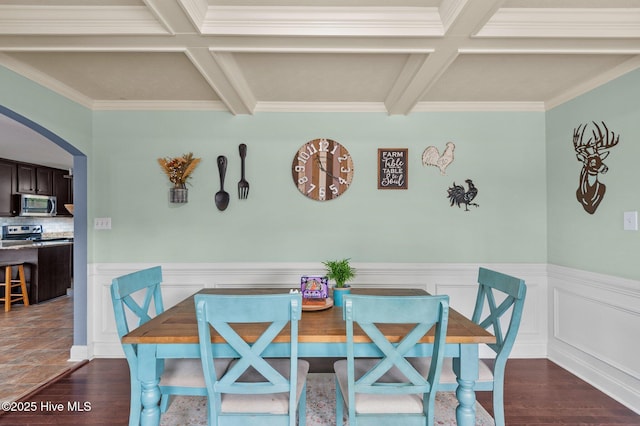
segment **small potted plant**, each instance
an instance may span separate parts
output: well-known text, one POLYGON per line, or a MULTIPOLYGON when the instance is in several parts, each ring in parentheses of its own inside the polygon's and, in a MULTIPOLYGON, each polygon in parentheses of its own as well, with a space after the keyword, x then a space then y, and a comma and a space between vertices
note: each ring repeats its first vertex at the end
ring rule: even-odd
POLYGON ((327 274, 326 273, 327 278, 335 280, 335 285, 333 289, 334 304, 339 307, 343 306, 343 294, 350 294, 350 288, 347 283, 349 281, 355 277, 356 271, 350 264, 350 258, 346 258, 341 260, 332 260, 323 262, 326 268, 327 274))

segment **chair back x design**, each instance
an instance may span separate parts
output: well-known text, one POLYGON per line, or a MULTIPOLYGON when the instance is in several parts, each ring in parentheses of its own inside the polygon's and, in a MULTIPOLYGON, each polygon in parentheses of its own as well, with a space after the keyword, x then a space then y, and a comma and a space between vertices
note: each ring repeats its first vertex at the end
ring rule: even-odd
MULTIPOLYGON (((481 267, 478 274, 478 289, 472 321, 493 333, 496 338, 496 343, 487 345, 497 353, 492 367, 481 360, 478 367, 479 379, 475 382, 474 390, 493 391, 493 403, 494 419, 496 426, 501 426, 505 425, 504 414, 504 379, 506 363, 517 336, 522 317, 526 293, 525 281, 515 277, 481 267), (503 328, 508 319, 507 328, 503 328)), ((451 359, 446 359, 438 389, 454 391, 457 386, 456 377, 451 359)))
POLYGON ((486 329, 490 329, 496 338, 497 342, 489 345, 496 353, 496 364, 501 364, 501 370, 503 370, 518 333, 523 311, 526 293, 526 286, 524 280, 484 268, 479 268, 478 282, 479 286, 472 321, 486 329), (501 321, 505 315, 510 312, 509 324, 505 332, 503 332, 501 321), (498 306, 496 300, 496 293, 505 297, 498 306), (488 313, 483 317, 485 304, 488 308, 488 313))
POLYGON ((298 323, 302 314, 302 300, 300 294, 274 294, 270 295, 196 295, 195 299, 202 364, 208 395, 208 417, 210 425, 287 425, 292 426, 296 424, 296 412, 299 417, 299 424, 304 426, 306 414, 306 382, 309 366, 307 361, 298 359, 298 323), (212 344, 211 327, 222 338, 235 354, 234 359, 224 374, 216 373, 211 360, 216 356, 217 344, 212 344), (238 333, 233 326, 242 323, 260 324, 247 333, 238 333), (278 358, 266 358, 262 352, 278 344, 278 358), (290 338, 287 342, 274 341, 287 325, 290 331, 290 338))
POLYGON ((380 296, 350 295, 345 297, 344 314, 347 338, 347 359, 337 361, 334 365, 336 376, 336 424, 343 424, 343 403, 347 405, 349 425, 397 424, 408 425, 433 425, 436 388, 434 384, 438 382, 443 361, 449 309, 448 296, 380 296), (427 372, 417 370, 409 359, 417 355, 412 351, 433 328, 432 362, 427 372), (356 324, 364 331, 380 352, 381 358, 357 358, 356 349, 358 342, 354 341, 354 328, 356 324), (387 326, 395 327, 396 324, 411 324, 411 330, 405 333, 398 330, 400 341, 388 340, 381 328, 387 326))
MULTIPOLYGON (((139 327, 164 311, 164 307, 161 293, 162 271, 160 265, 114 278, 111 285, 111 294, 117 330, 120 339, 134 328, 139 327)), ((196 359, 173 359, 159 362, 161 371, 160 390, 162 394, 161 403, 162 412, 166 411, 169 401, 169 395, 191 395, 202 396, 207 395, 200 360, 196 359)), ((131 393, 130 416, 129 425, 138 425, 140 421, 141 403, 141 385, 138 379, 138 367, 137 344, 122 344, 130 370, 131 393)), ((221 360, 217 362, 217 369, 225 369, 230 360, 221 360)))

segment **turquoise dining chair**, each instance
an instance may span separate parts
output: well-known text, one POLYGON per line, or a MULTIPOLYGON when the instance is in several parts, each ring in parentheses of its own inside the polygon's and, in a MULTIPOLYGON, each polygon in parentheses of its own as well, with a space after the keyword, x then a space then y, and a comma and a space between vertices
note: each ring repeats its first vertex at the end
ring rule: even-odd
POLYGON ((347 408, 349 426, 378 425, 434 425, 435 385, 438 381, 443 361, 449 309, 449 296, 378 296, 350 295, 345 297, 343 312, 346 323, 347 345, 347 358, 334 363, 336 383, 336 425, 343 425, 344 404, 347 408), (434 361, 426 373, 417 370, 409 361, 410 352, 435 325, 434 342, 432 346, 432 357, 434 361), (354 336, 354 328, 356 324, 365 332, 381 353, 382 358, 356 358, 354 336), (377 326, 383 324, 412 324, 411 330, 402 336, 400 342, 390 342, 377 326))
MULTIPOLYGON (((138 321, 135 327, 140 326, 164 311, 161 292, 162 273, 160 265, 114 278, 111 285, 111 294, 117 329, 120 339, 130 331, 130 322, 138 321)), ((196 359, 167 359, 161 366, 161 378, 159 386, 162 395, 161 400, 161 409, 164 413, 168 407, 170 395, 206 396, 206 388, 200 360, 196 359)), ((137 345, 121 343, 130 369, 131 395, 129 426, 139 425, 141 409, 141 385, 138 379, 138 372, 137 345)), ((229 358, 216 360, 216 369, 223 372, 230 362, 229 358)))
POLYGON ((274 294, 270 295, 195 295, 195 301, 202 363, 208 395, 208 425, 246 425, 267 426, 282 425, 295 426, 297 412, 300 426, 304 425, 306 418, 306 382, 309 369, 309 362, 298 359, 298 322, 301 318, 302 299, 300 294, 274 294), (211 344, 211 326, 237 355, 225 373, 221 374, 213 367, 212 360, 216 352, 216 346, 211 344), (290 331, 290 343, 280 343, 279 355, 286 358, 264 358, 263 352, 288 324, 290 331), (260 326, 253 329, 250 337, 238 334, 233 327, 242 323, 255 323, 260 326))
MULTIPOLYGON (((479 378, 474 387, 475 391, 493 391, 493 407, 495 426, 501 426, 505 425, 504 408, 504 380, 506 363, 515 341, 520 325, 525 301, 526 291, 525 281, 521 279, 481 267, 478 274, 478 288, 475 307, 472 318, 473 322, 492 332, 496 338, 496 343, 487 345, 497 354, 492 368, 482 359, 479 363, 479 378), (508 321, 507 331, 503 331, 503 325, 508 321)), ((457 383, 453 360, 446 357, 444 364, 438 390, 455 391, 457 387, 457 383)))

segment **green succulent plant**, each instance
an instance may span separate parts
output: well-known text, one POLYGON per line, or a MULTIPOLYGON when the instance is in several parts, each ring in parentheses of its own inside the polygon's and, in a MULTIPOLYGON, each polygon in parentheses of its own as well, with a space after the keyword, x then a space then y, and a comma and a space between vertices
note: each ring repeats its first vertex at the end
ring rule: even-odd
POLYGON ((336 284, 335 287, 338 288, 342 288, 347 287, 346 283, 350 280, 354 278, 356 274, 356 270, 350 264, 350 258, 346 258, 341 260, 333 260, 322 262, 326 267, 327 272, 326 276, 330 279, 334 280, 336 284))

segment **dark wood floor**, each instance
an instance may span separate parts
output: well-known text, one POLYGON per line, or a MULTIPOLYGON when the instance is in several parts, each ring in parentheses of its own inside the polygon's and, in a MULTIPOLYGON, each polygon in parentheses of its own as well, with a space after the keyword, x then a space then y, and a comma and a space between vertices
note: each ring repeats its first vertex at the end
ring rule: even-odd
MULTIPOLYGON (((515 359, 508 362, 506 376, 505 408, 507 425, 617 425, 640 426, 640 416, 548 360, 533 360, 515 359)), ((23 399, 26 403, 38 406, 35 413, 10 413, 0 414, 0 425, 32 426, 41 425, 123 425, 127 423, 129 406, 129 383, 127 362, 122 359, 96 359, 77 369, 69 375, 23 399), (85 403, 90 404, 90 411, 69 412, 69 402, 85 409, 85 403), (51 407, 61 403, 64 409, 60 412, 42 410, 42 403, 51 407)), ((492 414, 491 393, 478 391, 478 401, 492 414)), ((319 372, 326 371, 329 364, 312 362, 313 371, 319 372)))

